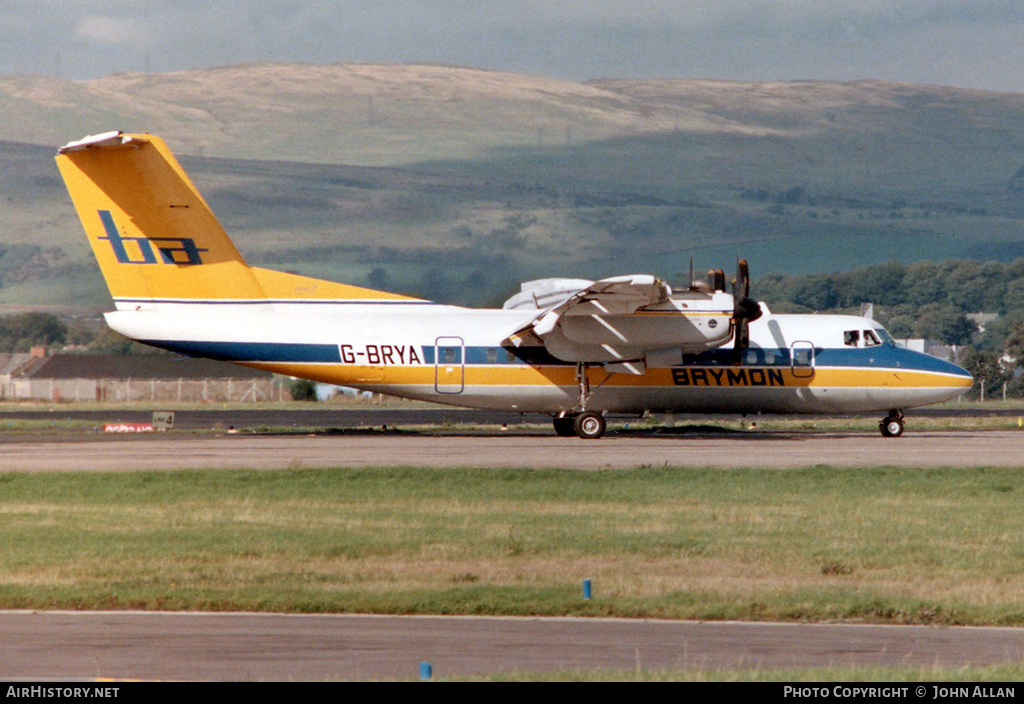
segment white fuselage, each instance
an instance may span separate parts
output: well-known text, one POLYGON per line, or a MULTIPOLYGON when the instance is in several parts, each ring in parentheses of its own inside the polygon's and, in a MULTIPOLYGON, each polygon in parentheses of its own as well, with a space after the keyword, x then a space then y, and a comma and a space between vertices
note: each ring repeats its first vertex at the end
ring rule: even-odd
MULTIPOLYGON (((580 365, 555 358, 544 346, 512 345, 508 337, 537 317, 537 310, 478 310, 418 301, 182 301, 118 300, 118 311, 106 315, 111 328, 129 337, 183 354, 221 359, 284 374, 405 397, 467 407, 557 413, 580 409, 580 365)), ((832 413, 900 409, 940 402, 963 393, 972 381, 968 373, 954 364, 896 346, 881 327, 867 319, 852 316, 767 314, 750 324, 750 347, 736 355, 730 345, 694 354, 662 349, 628 366, 595 364, 584 367, 588 409, 622 413, 653 411, 750 413, 832 413)))

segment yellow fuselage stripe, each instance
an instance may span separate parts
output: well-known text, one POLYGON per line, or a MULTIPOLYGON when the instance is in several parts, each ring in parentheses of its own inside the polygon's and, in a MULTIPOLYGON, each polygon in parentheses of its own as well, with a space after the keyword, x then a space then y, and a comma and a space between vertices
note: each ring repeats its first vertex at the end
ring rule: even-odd
MULTIPOLYGON (((681 367, 649 369, 642 375, 616 373, 611 375, 599 368, 587 369, 588 384, 618 387, 657 387, 674 388, 697 387, 771 387, 784 388, 817 387, 840 388, 875 387, 908 388, 971 387, 971 378, 924 371, 849 367, 823 367, 795 372, 789 367, 681 367), (680 372, 686 369, 685 380, 680 372)), ((250 366, 290 376, 308 377, 339 385, 408 385, 433 386, 438 380, 460 379, 465 386, 574 386, 578 384, 574 367, 562 365, 467 365, 463 368, 458 365, 368 366, 335 364, 283 363, 249 363, 250 366)))

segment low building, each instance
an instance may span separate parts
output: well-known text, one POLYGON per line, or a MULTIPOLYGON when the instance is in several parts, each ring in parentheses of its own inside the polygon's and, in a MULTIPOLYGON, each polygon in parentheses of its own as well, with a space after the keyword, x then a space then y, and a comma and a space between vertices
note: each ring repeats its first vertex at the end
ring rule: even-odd
POLYGON ((3 361, 0 357, 0 391, 4 400, 27 401, 114 401, 119 402, 140 401, 187 402, 220 401, 271 401, 291 398, 282 379, 267 372, 218 361, 161 354, 137 355, 56 354, 51 356, 17 355, 22 358, 7 375, 3 374, 3 361))
POLYGON ((34 356, 26 353, 0 353, 0 400, 13 398, 11 392, 13 380, 20 372, 20 371, 33 362, 34 356))
POLYGON ((958 349, 963 349, 953 346, 945 345, 936 340, 917 338, 898 338, 894 340, 897 345, 915 351, 927 354, 948 361, 958 363, 959 357, 958 349))

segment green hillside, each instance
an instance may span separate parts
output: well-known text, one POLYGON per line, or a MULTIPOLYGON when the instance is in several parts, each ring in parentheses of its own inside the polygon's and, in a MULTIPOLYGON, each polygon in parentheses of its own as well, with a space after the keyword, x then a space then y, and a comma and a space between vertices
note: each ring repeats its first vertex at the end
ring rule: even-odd
POLYGON ((51 158, 57 144, 113 128, 159 133, 168 141, 252 263, 468 304, 497 304, 527 278, 556 275, 594 277, 645 271, 680 281, 694 256, 697 268, 731 267, 737 255, 750 259, 755 276, 840 271, 881 262, 966 258, 1008 261, 1024 253, 1024 96, 878 82, 753 84, 701 81, 566 81, 455 67, 414 65, 302 65, 266 64, 159 74, 121 74, 81 83, 35 76, 0 76, 0 149, 0 302, 39 305, 71 302, 100 305, 109 302, 51 158))

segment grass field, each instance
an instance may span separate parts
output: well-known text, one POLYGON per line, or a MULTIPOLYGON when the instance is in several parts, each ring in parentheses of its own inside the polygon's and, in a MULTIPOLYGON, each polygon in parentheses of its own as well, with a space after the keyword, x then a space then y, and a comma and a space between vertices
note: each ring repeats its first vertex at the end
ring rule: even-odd
POLYGON ((212 471, 161 473, 0 475, 0 608, 123 608, 405 613, 518 614, 764 620, 842 620, 859 622, 1024 625, 1024 533, 1018 517, 1024 470, 915 470, 814 468, 797 471, 664 469, 623 471, 366 469, 362 470, 212 471), (581 599, 582 579, 593 580, 594 599, 581 599))

